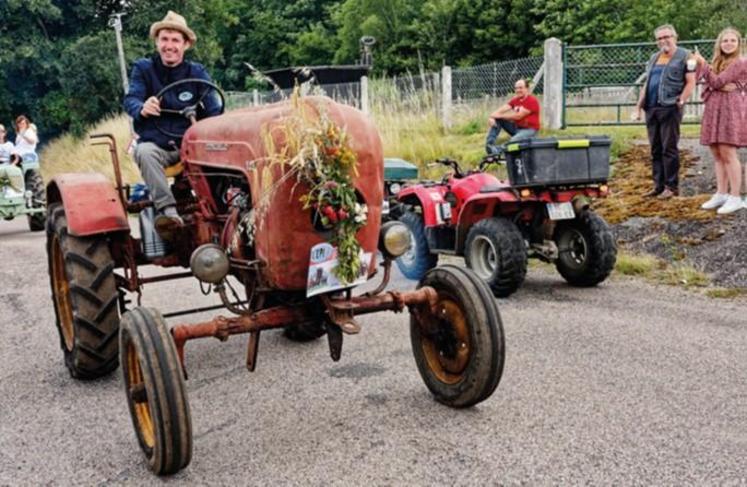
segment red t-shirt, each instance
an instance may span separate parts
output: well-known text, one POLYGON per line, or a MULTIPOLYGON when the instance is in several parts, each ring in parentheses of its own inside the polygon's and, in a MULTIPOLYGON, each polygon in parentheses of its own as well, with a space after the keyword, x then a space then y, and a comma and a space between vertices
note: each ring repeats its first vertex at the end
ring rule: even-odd
POLYGON ((515 120, 516 126, 520 128, 531 128, 540 131, 540 108, 538 100, 533 95, 527 95, 524 99, 517 96, 512 98, 508 103, 515 111, 519 111, 520 106, 531 112, 525 117, 519 120, 515 120))

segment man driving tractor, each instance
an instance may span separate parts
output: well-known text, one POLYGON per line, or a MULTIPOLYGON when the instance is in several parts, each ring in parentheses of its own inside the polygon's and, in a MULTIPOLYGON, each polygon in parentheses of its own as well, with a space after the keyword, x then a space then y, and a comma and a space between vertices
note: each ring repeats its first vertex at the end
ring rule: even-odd
POLYGON ((196 35, 188 26, 184 17, 170 10, 162 20, 151 25, 150 37, 154 39, 157 52, 150 57, 137 60, 133 66, 128 93, 124 99, 124 108, 133 120, 138 139, 134 154, 134 158, 151 193, 156 211, 155 229, 164 240, 171 240, 183 222, 176 209, 176 203, 165 174, 165 168, 178 163, 180 159, 181 136, 191 124, 189 119, 177 111, 197 102, 201 102, 195 115, 197 119, 218 115, 221 111, 221 106, 214 96, 206 96, 199 89, 205 85, 186 82, 177 89, 168 90, 157 96, 164 87, 183 80, 199 79, 211 82, 210 76, 201 64, 184 59, 185 52, 196 43, 196 35))

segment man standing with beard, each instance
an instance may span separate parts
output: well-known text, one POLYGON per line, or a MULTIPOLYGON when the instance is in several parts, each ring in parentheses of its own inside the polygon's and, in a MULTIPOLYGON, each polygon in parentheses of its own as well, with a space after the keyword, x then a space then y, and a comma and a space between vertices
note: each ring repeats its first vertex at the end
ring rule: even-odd
POLYGON ((646 68, 646 80, 636 106, 635 118, 640 120, 641 110, 645 110, 647 131, 650 144, 654 188, 644 196, 667 199, 679 194, 679 160, 678 145, 684 106, 695 86, 695 62, 688 63, 690 52, 677 46, 677 34, 673 26, 667 24, 656 28, 654 32, 659 51, 650 58, 646 68))

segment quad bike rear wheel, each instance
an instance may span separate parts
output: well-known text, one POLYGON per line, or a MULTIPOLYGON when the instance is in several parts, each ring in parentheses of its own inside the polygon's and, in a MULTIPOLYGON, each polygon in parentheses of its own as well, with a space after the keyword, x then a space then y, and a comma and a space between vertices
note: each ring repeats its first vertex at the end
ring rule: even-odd
POLYGON ((118 293, 113 272, 114 264, 105 236, 77 237, 69 234, 64 209, 59 203, 50 207, 47 231, 47 247, 50 281, 58 329, 66 365, 73 377, 80 379, 94 379, 108 374, 118 366, 118 344, 116 339, 119 326, 118 293))
POLYGON ((594 286, 603 281, 609 276, 615 266, 617 249, 613 235, 603 218, 591 211, 585 211, 572 220, 563 220, 559 221, 554 233, 554 240, 558 248, 559 255, 556 265, 557 270, 566 281, 573 286, 586 287, 594 286))
POLYGON ((151 470, 158 475, 172 474, 184 468, 190 463, 193 443, 190 413, 183 373, 174 343, 161 314, 154 309, 137 307, 123 315, 120 336, 120 353, 127 401, 137 438, 151 470))
MULTIPOLYGON (((25 176, 25 186, 27 191, 31 191, 32 195, 32 208, 43 208, 46 204, 46 193, 44 183, 40 173, 35 170, 28 170, 25 176)), ((32 231, 40 231, 44 230, 47 217, 45 212, 40 212, 27 215, 29 229, 32 231)))
POLYGON ((450 265, 445 265, 429 271, 420 282, 418 287, 431 286, 438 292, 438 300, 434 310, 427 305, 418 307, 411 312, 410 331, 413 352, 418 369, 426 385, 437 401, 451 407, 460 408, 472 406, 488 398, 495 390, 501 378, 505 359, 505 346, 503 328, 497 305, 487 285, 470 270, 450 265))
POLYGON ((482 279, 487 282, 494 294, 499 297, 507 297, 520 287, 526 277, 528 256, 523 236, 517 226, 506 218, 500 217, 494 217, 481 220, 472 226, 467 235, 465 249, 465 259, 467 266, 471 269, 482 279))
POLYGON ((407 226, 410 232, 411 239, 411 243, 410 247, 406 253, 396 259, 396 263, 401 273, 407 278, 413 280, 420 280, 427 271, 435 267, 438 261, 438 255, 430 252, 425 233, 425 229, 422 217, 414 212, 407 211, 398 219, 407 226))

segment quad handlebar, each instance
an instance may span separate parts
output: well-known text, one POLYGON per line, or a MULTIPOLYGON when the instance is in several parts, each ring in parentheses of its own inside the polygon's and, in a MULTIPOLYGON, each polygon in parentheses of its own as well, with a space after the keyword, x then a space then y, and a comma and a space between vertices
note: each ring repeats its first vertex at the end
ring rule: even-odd
POLYGON ((481 160, 477 169, 471 169, 464 173, 456 160, 449 158, 441 158, 437 159, 431 163, 427 164, 427 167, 434 167, 439 164, 449 167, 453 170, 453 174, 455 178, 461 178, 467 175, 478 172, 484 172, 490 164, 506 164, 505 156, 500 154, 498 155, 487 155, 481 160))

